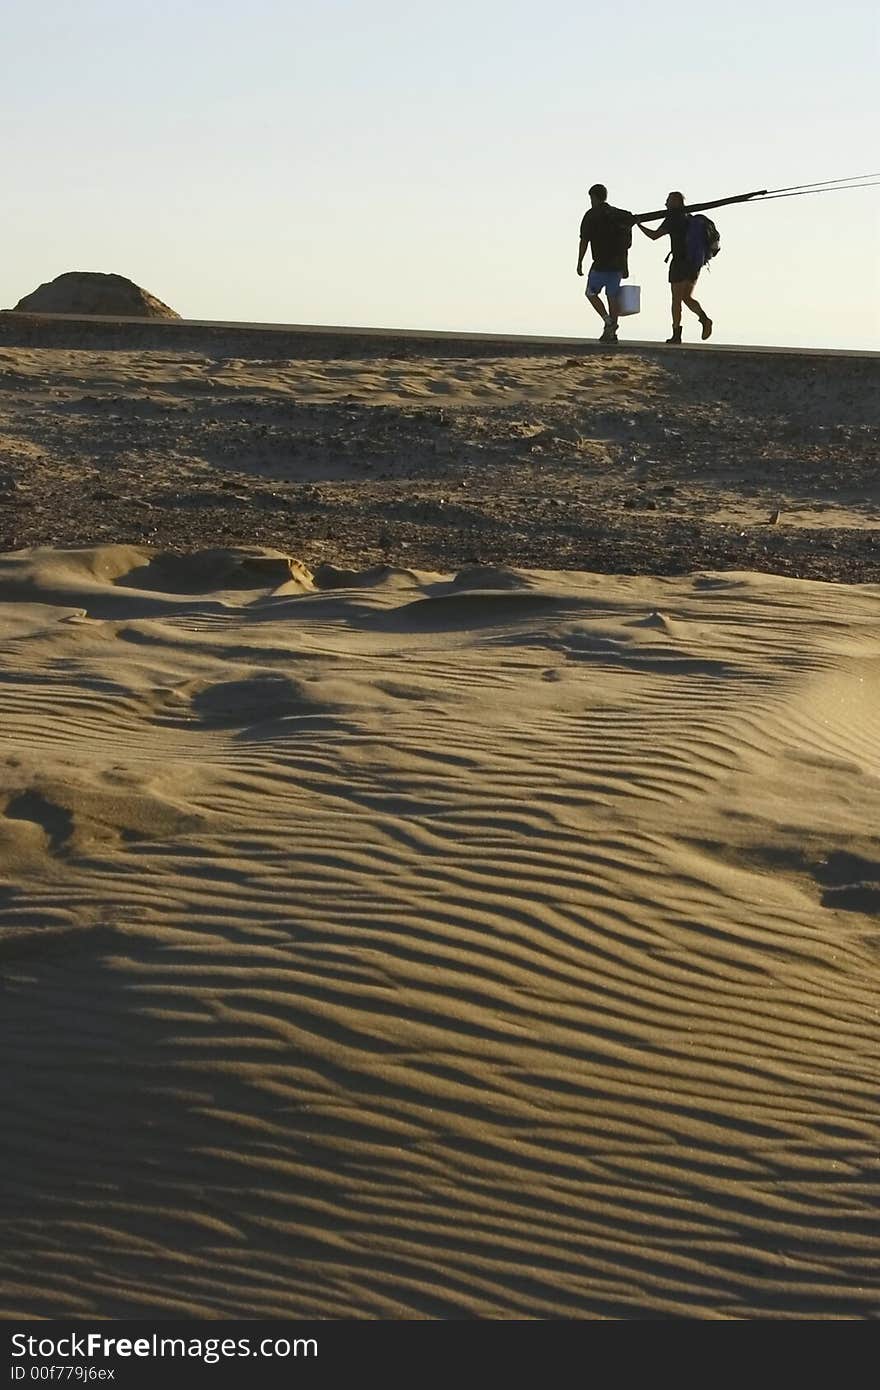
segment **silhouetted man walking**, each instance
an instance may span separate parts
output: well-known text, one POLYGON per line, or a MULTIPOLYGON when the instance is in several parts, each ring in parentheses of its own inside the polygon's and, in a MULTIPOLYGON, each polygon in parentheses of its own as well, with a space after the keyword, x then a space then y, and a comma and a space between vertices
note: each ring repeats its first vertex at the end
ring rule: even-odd
POLYGON ((610 343, 617 342, 618 312, 618 297, 622 280, 628 277, 628 251, 632 241, 633 216, 630 212, 610 206, 607 201, 607 190, 604 185, 596 184, 589 189, 590 205, 581 222, 577 275, 583 275, 583 262, 588 246, 592 246, 593 260, 587 279, 586 298, 606 323, 599 342, 610 343), (608 301, 607 312, 600 296, 604 290, 608 301))
POLYGON ((670 344, 680 344, 682 340, 682 306, 683 302, 698 317, 702 326, 701 339, 709 339, 714 324, 693 296, 693 292, 701 267, 692 263, 687 246, 687 232, 689 215, 685 210, 685 201, 682 193, 676 191, 669 194, 666 200, 667 216, 656 230, 649 229, 640 222, 638 227, 649 238, 654 240, 668 234, 671 241, 671 259, 669 273, 672 301, 672 337, 666 341, 670 344))

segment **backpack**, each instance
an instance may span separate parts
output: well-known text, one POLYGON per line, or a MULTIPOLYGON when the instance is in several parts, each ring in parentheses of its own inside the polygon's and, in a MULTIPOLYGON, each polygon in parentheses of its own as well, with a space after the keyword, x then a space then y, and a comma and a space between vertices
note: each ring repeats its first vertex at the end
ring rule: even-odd
POLYGON ((720 235, 714 223, 703 214, 692 214, 688 216, 686 235, 686 243, 689 262, 699 270, 718 254, 720 247, 720 235))
POLYGON ((632 234, 633 216, 629 211, 606 205, 614 228, 616 239, 624 260, 624 278, 628 278, 629 274, 628 265, 628 252, 632 245, 633 238, 632 234))
POLYGON ((627 251, 631 248, 633 239, 632 234, 633 216, 629 211, 615 208, 608 209, 614 216, 615 225, 619 233, 623 249, 627 251))

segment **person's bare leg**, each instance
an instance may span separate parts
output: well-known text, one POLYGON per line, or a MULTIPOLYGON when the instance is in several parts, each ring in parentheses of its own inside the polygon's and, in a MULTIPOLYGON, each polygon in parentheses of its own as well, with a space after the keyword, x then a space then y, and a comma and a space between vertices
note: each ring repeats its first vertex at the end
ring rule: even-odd
POLYGON ((682 329, 681 325, 682 313, 682 294, 683 286, 681 282, 673 282, 671 286, 672 308, 672 336, 665 341, 670 344, 680 344, 682 339, 682 329))
POLYGON ((618 298, 607 291, 608 307, 608 313, 601 341, 611 343, 617 343, 618 317, 618 298))
POLYGON ((711 335, 713 324, 711 319, 705 313, 698 301, 693 297, 692 293, 693 285, 691 285, 689 291, 683 297, 683 302, 688 306, 691 311, 697 315, 702 326, 702 338, 705 340, 711 335))
POLYGON ((598 295, 587 293, 586 298, 600 316, 607 323, 609 316, 601 299, 598 295))

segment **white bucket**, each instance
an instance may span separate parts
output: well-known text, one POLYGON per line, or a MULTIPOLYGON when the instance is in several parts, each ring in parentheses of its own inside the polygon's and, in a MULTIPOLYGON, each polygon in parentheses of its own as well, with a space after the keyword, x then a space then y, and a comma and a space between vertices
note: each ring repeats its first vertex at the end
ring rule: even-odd
POLYGON ((618 295, 617 310, 618 316, 625 316, 640 313, 640 286, 631 284, 621 286, 618 295))

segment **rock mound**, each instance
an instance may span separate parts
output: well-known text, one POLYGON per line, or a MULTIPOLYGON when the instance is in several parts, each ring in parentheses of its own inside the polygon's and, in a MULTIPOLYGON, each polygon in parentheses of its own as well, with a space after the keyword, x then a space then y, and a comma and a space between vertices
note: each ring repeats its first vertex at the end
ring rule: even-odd
POLYGON ((179 319, 179 314, 133 282, 119 275, 93 272, 67 272, 42 285, 15 305, 15 311, 52 314, 99 315, 167 319, 179 319))

